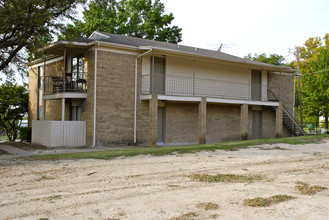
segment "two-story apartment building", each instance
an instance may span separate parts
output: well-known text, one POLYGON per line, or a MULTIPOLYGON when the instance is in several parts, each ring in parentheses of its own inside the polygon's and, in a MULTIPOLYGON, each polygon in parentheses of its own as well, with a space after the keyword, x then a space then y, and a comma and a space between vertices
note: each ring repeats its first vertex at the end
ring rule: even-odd
POLYGON ((295 70, 287 67, 276 66, 247 60, 215 51, 100 32, 94 32, 89 38, 76 41, 58 41, 41 49, 45 57, 31 63, 29 70, 29 122, 32 127, 32 142, 49 146, 84 146, 128 144, 137 144, 153 146, 159 145, 209 143, 246 139, 268 138, 304 134, 293 117, 294 89, 294 78, 295 70))

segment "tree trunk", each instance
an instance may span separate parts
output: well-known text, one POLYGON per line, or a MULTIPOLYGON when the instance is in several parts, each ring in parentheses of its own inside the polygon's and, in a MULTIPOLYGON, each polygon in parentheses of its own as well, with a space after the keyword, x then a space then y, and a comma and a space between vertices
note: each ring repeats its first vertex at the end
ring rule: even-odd
POLYGON ((328 112, 327 110, 324 114, 325 120, 325 128, 328 129, 328 112))

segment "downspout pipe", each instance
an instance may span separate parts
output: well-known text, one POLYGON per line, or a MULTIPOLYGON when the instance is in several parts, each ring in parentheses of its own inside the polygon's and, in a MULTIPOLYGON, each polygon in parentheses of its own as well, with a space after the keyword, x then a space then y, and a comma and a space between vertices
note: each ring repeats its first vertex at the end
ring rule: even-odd
POLYGON ((142 57, 151 52, 152 52, 152 47, 150 50, 144 53, 137 56, 136 55, 135 62, 135 91, 134 113, 134 144, 136 144, 137 140, 137 101, 138 87, 137 89, 138 83, 138 58, 142 57))
POLYGON ((97 98, 97 48, 99 45, 99 43, 98 43, 95 49, 95 54, 94 71, 94 117, 93 134, 93 142, 92 147, 95 147, 96 145, 96 106, 97 102, 96 104, 97 98))

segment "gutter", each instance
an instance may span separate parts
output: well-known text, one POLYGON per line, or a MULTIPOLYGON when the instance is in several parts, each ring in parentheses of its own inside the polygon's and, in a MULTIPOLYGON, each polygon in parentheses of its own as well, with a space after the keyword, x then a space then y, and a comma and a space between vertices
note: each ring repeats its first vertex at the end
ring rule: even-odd
POLYGON ((95 49, 95 55, 94 72, 94 117, 93 134, 93 143, 92 147, 95 147, 96 145, 96 109, 97 93, 97 48, 99 45, 99 43, 98 43, 95 49))
POLYGON ((134 113, 134 144, 136 144, 137 140, 137 95, 138 91, 137 90, 138 74, 138 58, 139 58, 151 52, 152 50, 152 48, 151 48, 146 52, 144 53, 137 56, 136 55, 135 62, 135 94, 134 113))

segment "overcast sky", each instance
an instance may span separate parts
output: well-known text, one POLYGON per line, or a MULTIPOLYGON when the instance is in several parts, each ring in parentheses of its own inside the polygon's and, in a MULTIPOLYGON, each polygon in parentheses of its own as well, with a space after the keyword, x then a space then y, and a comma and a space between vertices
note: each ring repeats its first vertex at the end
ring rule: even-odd
POLYGON ((173 24, 182 28, 183 40, 180 44, 210 49, 216 49, 223 43, 222 52, 242 57, 250 53, 275 53, 287 57, 288 62, 295 58, 293 55, 289 55, 289 49, 303 44, 308 38, 317 36, 322 37, 329 32, 329 0, 160 0, 165 6, 165 13, 173 13, 175 17, 173 24))

